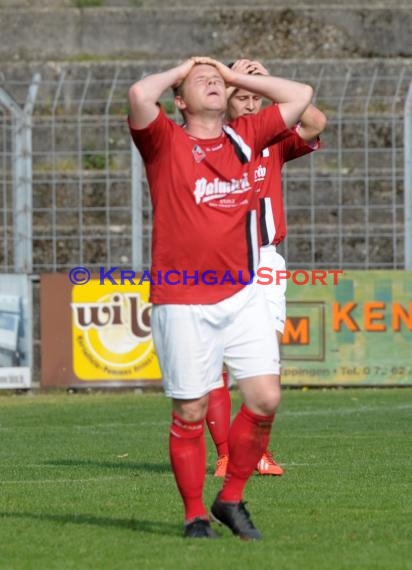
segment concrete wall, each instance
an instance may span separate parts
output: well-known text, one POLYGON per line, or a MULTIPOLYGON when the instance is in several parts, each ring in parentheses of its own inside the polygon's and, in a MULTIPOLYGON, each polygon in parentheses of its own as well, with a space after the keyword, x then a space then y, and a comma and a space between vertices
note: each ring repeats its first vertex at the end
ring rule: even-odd
POLYGON ((371 6, 366 8, 328 6, 298 7, 289 2, 289 7, 238 7, 220 9, 215 7, 179 8, 90 8, 86 9, 54 8, 0 9, 0 61, 85 59, 91 57, 97 59, 173 59, 195 54, 208 54, 223 58, 232 58, 240 55, 263 58, 330 58, 375 57, 379 58, 412 57, 412 5, 394 8, 371 6))
MULTIPOLYGON (((94 3, 100 7, 132 7, 136 8, 140 7, 163 8, 176 7, 197 8, 200 4, 204 7, 211 6, 219 8, 224 4, 226 6, 248 7, 255 6, 278 7, 282 6, 286 7, 291 6, 313 6, 314 2, 310 2, 302 0, 283 0, 279 1, 275 0, 253 0, 253 5, 250 0, 212 0, 172 0, 0 0, 0 8, 35 8, 42 7, 53 8, 86 6, 94 3)), ((343 7, 381 7, 388 8, 405 7, 410 6, 408 0, 335 0, 334 4, 343 7)), ((324 1, 320 1, 318 5, 324 5, 325 9, 331 6, 324 1)))

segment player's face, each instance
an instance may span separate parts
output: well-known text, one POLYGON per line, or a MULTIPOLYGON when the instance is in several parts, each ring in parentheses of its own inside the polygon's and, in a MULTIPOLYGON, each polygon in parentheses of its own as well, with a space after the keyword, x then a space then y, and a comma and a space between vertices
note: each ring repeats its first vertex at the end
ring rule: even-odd
POLYGON ((248 91, 242 89, 238 89, 231 97, 228 102, 228 115, 230 120, 236 119, 238 117, 249 114, 256 114, 260 110, 262 103, 262 97, 258 95, 248 91))
POLYGON ((220 74, 214 66, 210 65, 199 64, 194 66, 184 81, 183 88, 182 103, 186 109, 193 113, 194 112, 206 110, 212 110, 221 112, 225 111, 227 104, 227 99, 224 80, 220 74))

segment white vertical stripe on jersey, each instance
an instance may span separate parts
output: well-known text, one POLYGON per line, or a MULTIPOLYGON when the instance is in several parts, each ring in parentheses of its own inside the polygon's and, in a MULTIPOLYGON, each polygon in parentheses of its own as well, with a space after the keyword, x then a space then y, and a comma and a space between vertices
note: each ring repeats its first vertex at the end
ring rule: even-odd
POLYGON ((249 219, 250 227, 249 226, 251 241, 251 247, 253 259, 253 271, 256 273, 259 263, 259 246, 258 242, 257 219, 257 215, 256 210, 251 210, 249 219))
POLYGON ((276 235, 276 230, 274 216, 272 208, 272 203, 270 197, 264 197, 265 209, 265 214, 264 221, 268 237, 268 243, 264 245, 271 245, 276 235))

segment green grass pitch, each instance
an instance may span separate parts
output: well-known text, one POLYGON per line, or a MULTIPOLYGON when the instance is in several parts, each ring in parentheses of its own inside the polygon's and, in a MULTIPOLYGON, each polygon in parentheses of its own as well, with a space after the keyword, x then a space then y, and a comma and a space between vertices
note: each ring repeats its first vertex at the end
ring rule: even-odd
MULTIPOLYGON (((260 543, 244 543, 233 537, 227 529, 217 529, 221 536, 219 541, 187 541, 182 538, 182 507, 169 466, 167 446, 170 402, 160 394, 108 393, 66 395, 50 394, 31 396, 0 395, 0 570, 204 570, 254 570, 347 570, 412 569, 412 452, 411 448, 412 388, 399 389, 285 390, 272 438, 271 449, 285 469, 285 476, 278 478, 253 476, 247 487, 245 497, 256 525, 265 535, 260 543)), ((205 490, 206 503, 210 505, 222 483, 212 476, 215 456, 213 447, 208 437, 209 466, 205 490)), ((234 410, 238 409, 239 399, 236 391, 233 395, 234 410)))

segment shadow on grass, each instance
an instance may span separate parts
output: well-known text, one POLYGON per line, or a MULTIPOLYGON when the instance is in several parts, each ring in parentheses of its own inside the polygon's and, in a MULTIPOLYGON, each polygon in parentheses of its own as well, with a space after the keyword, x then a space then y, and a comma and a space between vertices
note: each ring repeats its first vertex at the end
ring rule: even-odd
POLYGON ((96 467, 125 470, 134 471, 144 471, 154 473, 171 473, 171 469, 170 464, 166 463, 157 464, 155 463, 133 463, 122 460, 117 461, 119 462, 85 460, 79 459, 64 459, 60 460, 48 461, 42 463, 46 465, 73 467, 96 467))
POLYGON ((182 527, 177 524, 170 523, 162 521, 154 521, 109 517, 101 517, 85 514, 55 514, 41 513, 19 512, 0 512, 0 518, 27 519, 52 522, 63 524, 90 525, 101 527, 115 527, 138 532, 166 536, 164 535, 177 536, 182 535, 182 527))

